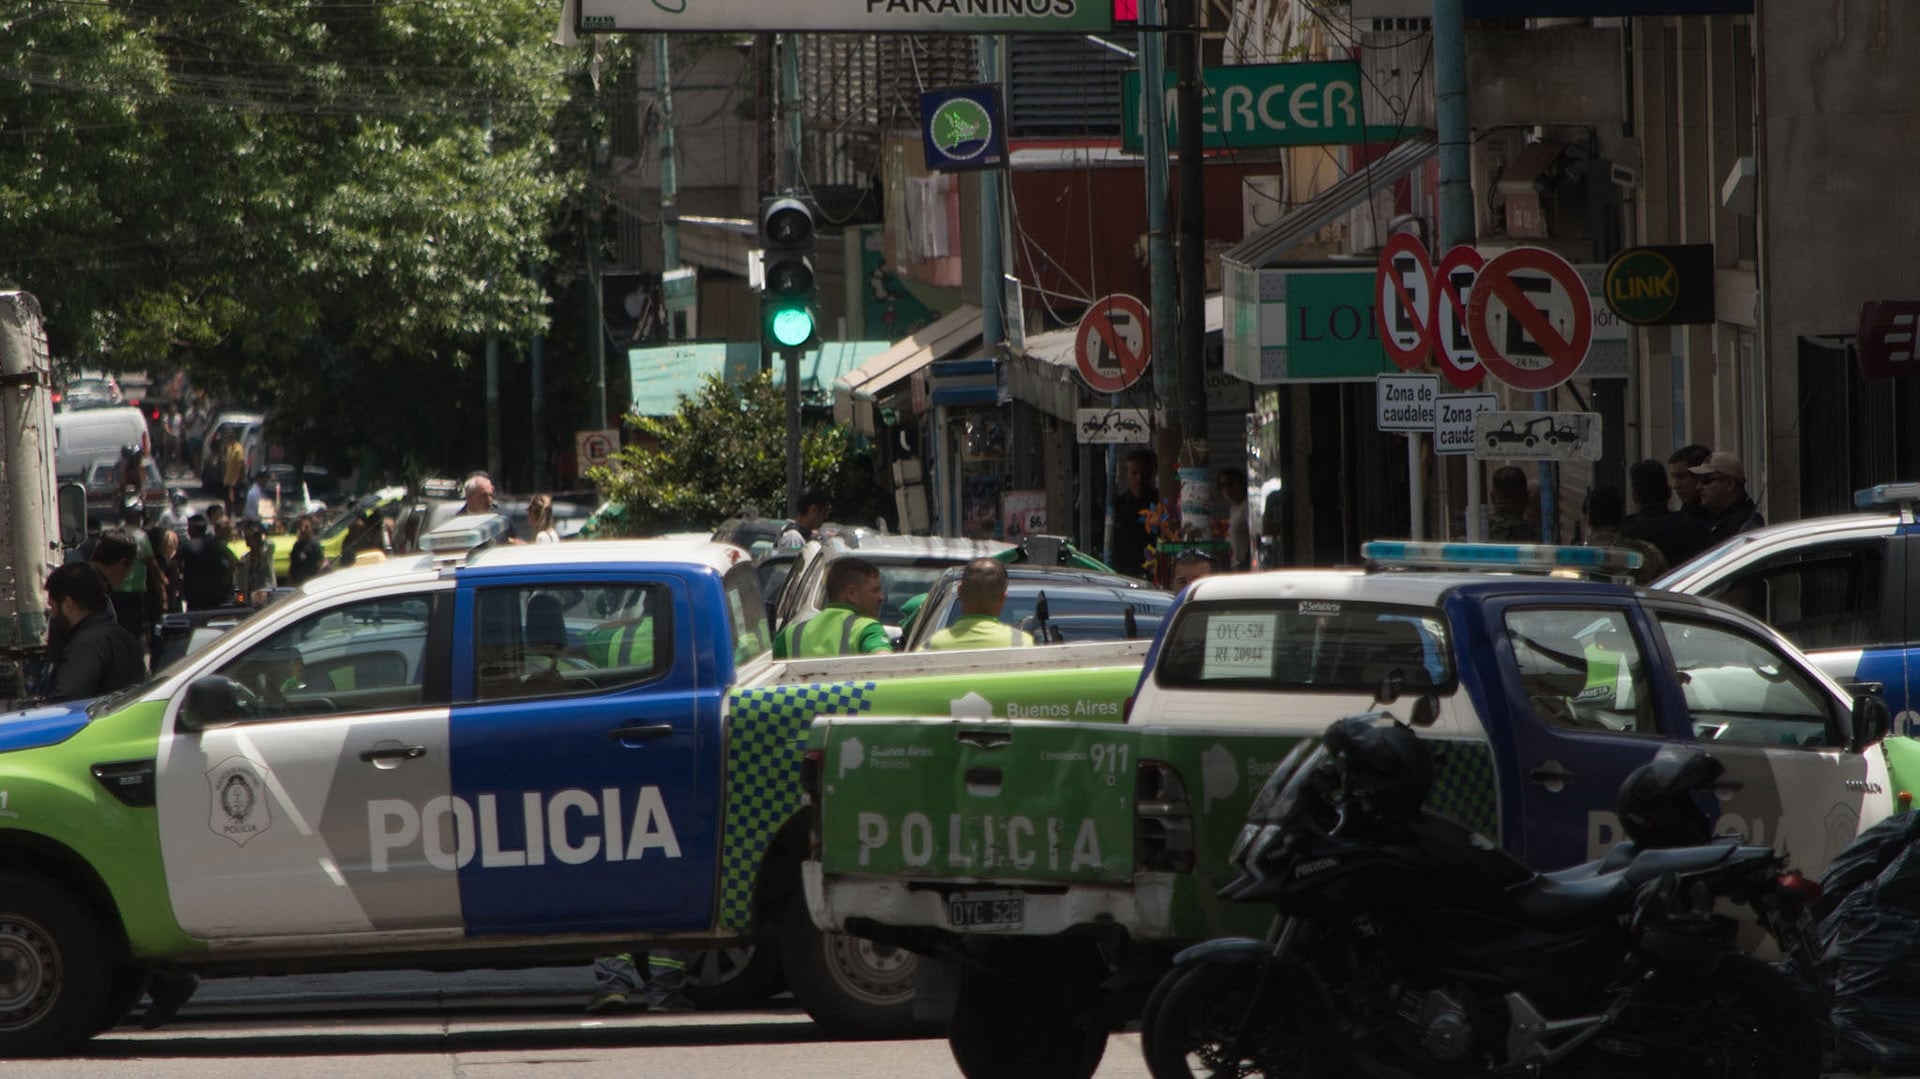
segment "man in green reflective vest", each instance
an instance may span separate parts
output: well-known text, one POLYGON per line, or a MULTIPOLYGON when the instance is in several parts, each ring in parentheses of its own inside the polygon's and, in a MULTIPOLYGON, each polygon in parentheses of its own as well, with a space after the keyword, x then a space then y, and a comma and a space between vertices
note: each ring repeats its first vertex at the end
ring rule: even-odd
POLYGON ((775 658, 815 657, 891 651, 891 645, 884 627, 877 618, 885 594, 880 574, 873 564, 857 557, 845 557, 834 560, 828 568, 824 591, 830 602, 819 612, 783 628, 775 640, 774 651, 775 658))
POLYGON ((1022 646, 1034 643, 1028 634, 999 620, 1008 593, 1008 575, 1004 565, 993 558, 977 558, 966 564, 958 589, 961 617, 931 636, 923 646, 924 650, 941 650, 1022 646))

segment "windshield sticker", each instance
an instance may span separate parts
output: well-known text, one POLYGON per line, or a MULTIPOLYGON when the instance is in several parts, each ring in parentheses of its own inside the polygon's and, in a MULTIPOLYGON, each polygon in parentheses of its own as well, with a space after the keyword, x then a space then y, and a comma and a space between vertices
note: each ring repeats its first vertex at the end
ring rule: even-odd
POLYGON ((1269 678, 1273 671, 1273 647, 1277 634, 1278 614, 1244 615, 1217 614, 1208 619, 1206 649, 1201 674, 1202 679, 1269 678))
POLYGON ((271 827, 271 818, 265 777, 253 762, 242 756, 232 756, 223 761, 208 773, 211 797, 209 825, 214 834, 224 837, 242 846, 271 827))
POLYGON ((1303 600, 1298 603, 1297 613, 1301 615, 1339 615, 1341 611, 1341 603, 1333 601, 1313 600, 1303 600))

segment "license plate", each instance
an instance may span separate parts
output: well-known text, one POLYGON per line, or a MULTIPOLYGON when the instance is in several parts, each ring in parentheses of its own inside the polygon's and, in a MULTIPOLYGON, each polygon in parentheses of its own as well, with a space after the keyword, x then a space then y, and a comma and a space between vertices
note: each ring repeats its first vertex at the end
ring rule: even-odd
POLYGON ((978 892, 956 894, 948 899, 949 924, 956 928, 975 928, 1008 929, 1022 927, 1025 901, 1017 892, 978 892))

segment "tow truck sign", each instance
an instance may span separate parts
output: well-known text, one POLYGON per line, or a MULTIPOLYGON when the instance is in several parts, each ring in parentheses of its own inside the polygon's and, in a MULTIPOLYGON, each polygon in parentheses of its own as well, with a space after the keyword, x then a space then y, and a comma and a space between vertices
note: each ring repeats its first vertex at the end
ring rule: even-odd
POLYGON ((1473 457, 1482 460, 1598 460, 1601 452, 1601 416, 1596 413, 1574 412, 1507 412, 1485 411, 1474 416, 1473 457))

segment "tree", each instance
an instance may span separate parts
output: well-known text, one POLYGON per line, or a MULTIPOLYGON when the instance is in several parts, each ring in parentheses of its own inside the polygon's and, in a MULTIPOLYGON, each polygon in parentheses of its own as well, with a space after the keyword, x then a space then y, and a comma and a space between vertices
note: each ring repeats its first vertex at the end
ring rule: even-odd
MULTIPOLYGON (((621 449, 611 466, 589 470, 589 478, 611 499, 625 504, 628 510, 621 529, 629 533, 708 528, 751 507, 768 516, 785 513, 785 459, 786 430, 783 393, 765 373, 737 386, 717 376, 705 377, 696 395, 683 399, 678 413, 665 417, 628 416, 640 437, 621 449)), ((852 443, 846 429, 828 423, 812 423, 802 430, 802 452, 805 483, 829 487, 851 472, 852 443)))

